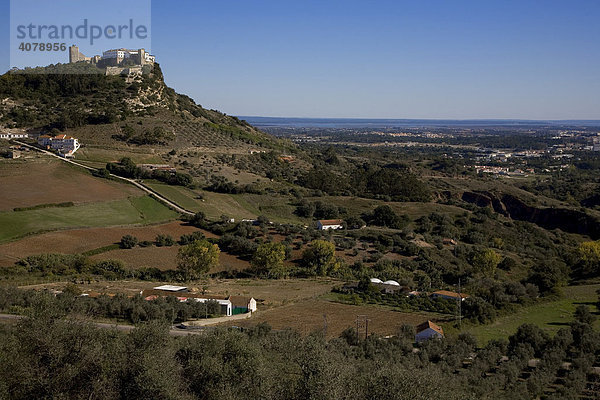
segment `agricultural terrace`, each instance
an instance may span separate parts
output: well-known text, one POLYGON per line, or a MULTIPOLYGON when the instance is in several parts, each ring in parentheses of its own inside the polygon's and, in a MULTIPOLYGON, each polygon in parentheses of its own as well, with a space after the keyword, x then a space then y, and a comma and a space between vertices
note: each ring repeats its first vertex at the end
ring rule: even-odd
MULTIPOLYGON (((491 340, 496 339, 505 338, 515 333, 520 325, 527 323, 532 323, 540 327, 548 333, 553 334, 562 328, 568 327, 573 320, 573 314, 578 305, 588 305, 593 311, 598 299, 597 290, 600 290, 600 284, 592 285, 570 286, 563 289, 564 297, 557 300, 543 302, 530 306, 521 308, 517 312, 497 319, 493 323, 471 327, 467 327, 466 330, 474 335, 478 340, 480 344, 484 344, 491 340)), ((600 321, 596 321, 595 327, 600 329, 600 321)))
MULTIPOLYGON (((29 256, 46 253, 52 248, 52 252, 66 254, 79 254, 118 243, 124 235, 133 235, 142 241, 153 241, 158 234, 170 235, 177 238, 184 234, 188 234, 199 230, 195 228, 178 221, 174 221, 165 224, 93 228, 64 230, 49 232, 33 236, 28 236, 16 241, 0 244, 0 266, 11 266, 19 259, 29 256)), ((206 236, 210 237, 211 233, 205 232, 206 236)))
POLYGON ((132 196, 138 197, 145 193, 133 186, 117 182, 95 178, 87 172, 58 160, 45 157, 37 157, 33 159, 21 160, 0 160, 0 211, 10 211, 18 207, 31 207, 46 204, 52 204, 68 202, 80 203, 101 202, 126 199, 132 196))
MULTIPOLYGON (((97 203, 87 203, 66 207, 51 207, 20 211, 8 211, 0 212, 0 243, 18 239, 27 235, 55 230, 74 228, 93 227, 156 223, 171 220, 177 218, 178 214, 160 203, 149 196, 142 196, 97 203)), ((47 250, 52 252, 52 247, 47 250)))
POLYGON ((387 307, 367 305, 359 306, 336 303, 321 299, 308 299, 261 311, 250 319, 228 322, 221 325, 228 326, 235 326, 250 327, 265 321, 275 329, 284 329, 291 328, 303 334, 307 334, 317 331, 324 331, 325 327, 327 338, 339 337, 344 330, 351 327, 356 328, 356 322, 357 316, 366 316, 368 320, 368 334, 374 333, 382 336, 397 335, 401 326, 405 324, 415 326, 427 320, 439 321, 449 316, 440 314, 424 312, 400 312, 387 307))

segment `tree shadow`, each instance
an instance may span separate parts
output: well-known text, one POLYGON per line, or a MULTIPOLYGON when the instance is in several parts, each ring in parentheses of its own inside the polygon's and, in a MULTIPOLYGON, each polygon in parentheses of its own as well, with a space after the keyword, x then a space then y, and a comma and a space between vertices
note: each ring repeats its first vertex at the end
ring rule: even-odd
POLYGON ((549 322, 548 325, 557 326, 570 326, 570 323, 566 322, 549 322))
POLYGON ((589 302, 574 302, 573 304, 577 305, 581 305, 596 306, 597 302, 593 301, 589 302))

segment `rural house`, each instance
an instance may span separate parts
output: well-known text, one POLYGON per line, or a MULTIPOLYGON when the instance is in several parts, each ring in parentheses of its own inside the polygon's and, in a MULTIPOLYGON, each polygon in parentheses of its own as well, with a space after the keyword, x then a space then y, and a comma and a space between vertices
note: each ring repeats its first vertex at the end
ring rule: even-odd
POLYGON ((141 296, 147 301, 151 301, 161 297, 171 296, 175 297, 181 302, 195 301, 205 303, 203 302, 214 301, 220 305, 220 313, 226 316, 255 312, 257 309, 257 303, 255 299, 251 297, 237 296, 230 296, 208 295, 197 293, 190 293, 187 287, 169 285, 157 286, 151 290, 145 290, 141 292, 141 296))
POLYGON ((250 313, 257 311, 257 304, 255 299, 251 297, 250 298, 241 296, 229 296, 228 300, 232 302, 233 308, 233 315, 240 314, 251 312, 250 313))
POLYGON ((79 145, 78 139, 62 134, 57 136, 53 137, 46 135, 40 135, 38 138, 38 145, 47 149, 52 149, 58 151, 58 154, 64 157, 72 157, 75 152, 80 148, 80 143, 79 145))
POLYGON ((175 293, 176 292, 188 292, 188 287, 169 285, 161 285, 163 286, 154 287, 153 289, 155 290, 169 292, 175 293))
POLYGON ((432 339, 440 339, 444 337, 444 333, 442 328, 433 322, 429 320, 417 326, 416 329, 415 341, 418 343, 432 339))
POLYGON ((343 220, 319 220, 317 223, 317 228, 320 230, 327 230, 331 229, 335 230, 344 228, 343 227, 343 220))
POLYGON ((436 299, 434 298, 439 298, 451 300, 458 300, 463 301, 470 296, 464 293, 458 293, 444 290, 440 290, 432 293, 430 295, 431 298, 436 299))
POLYGON ((408 292, 410 289, 402 286, 396 281, 392 280, 388 280, 384 282, 377 278, 371 278, 370 280, 371 284, 377 287, 382 293, 387 294, 396 294, 404 292, 408 292))

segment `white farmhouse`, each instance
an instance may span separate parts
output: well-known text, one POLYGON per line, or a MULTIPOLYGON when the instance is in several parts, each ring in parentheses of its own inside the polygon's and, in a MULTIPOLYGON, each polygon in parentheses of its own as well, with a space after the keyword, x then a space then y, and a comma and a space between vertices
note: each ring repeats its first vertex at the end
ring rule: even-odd
MULTIPOLYGON (((225 315, 226 316, 232 316, 233 312, 233 306, 231 301, 227 299, 211 298, 213 297, 207 296, 205 297, 207 298, 193 298, 193 301, 204 303, 213 301, 218 303, 221 309, 221 314, 225 315)), ((187 299, 183 301, 188 301, 188 299, 187 299)))
POLYGON ((59 155, 66 157, 72 157, 75 152, 80 148, 80 143, 79 145, 78 139, 63 134, 53 137, 46 135, 42 135, 38 137, 38 144, 43 147, 53 149, 58 151, 59 155))
POLYGON ((317 223, 317 228, 320 230, 327 230, 331 229, 335 230, 344 228, 343 227, 343 220, 319 220, 317 223))

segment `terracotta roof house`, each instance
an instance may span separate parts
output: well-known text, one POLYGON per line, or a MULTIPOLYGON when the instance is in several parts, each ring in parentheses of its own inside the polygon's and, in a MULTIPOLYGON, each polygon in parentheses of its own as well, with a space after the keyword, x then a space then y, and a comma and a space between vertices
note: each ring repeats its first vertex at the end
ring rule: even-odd
POLYGON ((319 220, 317 223, 317 228, 320 230, 326 230, 333 229, 335 230, 344 228, 343 227, 343 220, 336 219, 334 220, 319 220))
POLYGON ((430 295, 431 298, 441 298, 451 300, 459 300, 464 301, 465 299, 471 297, 467 294, 463 293, 458 293, 444 290, 440 290, 432 293, 430 295))
POLYGON ((440 339, 444 337, 444 333, 442 328, 438 325, 429 320, 421 324, 416 327, 416 331, 415 340, 417 343, 432 339, 440 339))
POLYGON ((444 238, 442 241, 444 245, 451 246, 456 246, 457 244, 457 243, 454 239, 448 238, 444 238))

